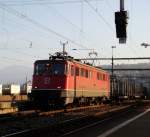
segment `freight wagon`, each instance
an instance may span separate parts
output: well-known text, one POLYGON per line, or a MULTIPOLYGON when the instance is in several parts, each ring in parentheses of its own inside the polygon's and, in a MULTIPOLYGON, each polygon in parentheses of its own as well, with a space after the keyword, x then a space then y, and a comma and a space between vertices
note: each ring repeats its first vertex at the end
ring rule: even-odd
POLYGON ((145 88, 142 86, 143 85, 134 80, 130 78, 112 77, 114 78, 111 78, 111 99, 114 100, 125 99, 129 99, 142 98, 144 96, 144 92, 145 88))

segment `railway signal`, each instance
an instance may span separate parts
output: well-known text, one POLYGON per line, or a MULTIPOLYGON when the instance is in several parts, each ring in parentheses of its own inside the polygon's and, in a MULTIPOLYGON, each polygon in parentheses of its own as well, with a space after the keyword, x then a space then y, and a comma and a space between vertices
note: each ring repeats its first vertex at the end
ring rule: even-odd
POLYGON ((127 19, 128 19, 127 15, 127 11, 124 10, 124 0, 120 0, 120 11, 115 12, 115 17, 116 31, 116 37, 119 38, 119 43, 122 44, 126 43, 127 33, 126 29, 127 25, 127 19))

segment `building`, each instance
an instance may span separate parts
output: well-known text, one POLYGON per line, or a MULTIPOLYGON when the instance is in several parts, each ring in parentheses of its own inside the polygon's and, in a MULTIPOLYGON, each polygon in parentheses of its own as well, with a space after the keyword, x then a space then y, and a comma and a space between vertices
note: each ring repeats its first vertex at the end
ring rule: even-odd
POLYGON ((2 95, 2 84, 0 84, 0 95, 2 95))
POLYGON ((21 94, 26 94, 31 93, 32 86, 32 82, 30 81, 29 81, 25 83, 21 86, 21 94))
POLYGON ((12 84, 6 84, 2 86, 2 95, 11 95, 20 94, 20 85, 12 84))

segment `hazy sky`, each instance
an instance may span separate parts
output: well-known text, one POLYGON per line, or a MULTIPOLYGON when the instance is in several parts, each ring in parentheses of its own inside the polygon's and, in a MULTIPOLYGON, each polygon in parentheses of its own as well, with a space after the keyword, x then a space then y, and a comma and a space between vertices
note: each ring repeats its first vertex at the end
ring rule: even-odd
MULTIPOLYGON (((0 0, 0 63, 1 61, 0 69, 10 65, 22 65, 30 67, 33 66, 33 62, 38 59, 47 59, 50 53, 62 50, 62 46, 60 45, 60 41, 64 42, 67 41, 69 42, 66 48, 69 54, 76 58, 83 57, 87 57, 90 51, 86 50, 80 50, 81 49, 95 49, 98 53, 98 57, 111 57, 111 46, 117 45, 115 50, 114 48, 114 57, 138 57, 149 56, 150 48, 146 48, 139 46, 143 42, 150 43, 150 1, 148 0, 125 0, 125 8, 129 13, 128 30, 128 34, 127 43, 122 45, 118 45, 118 39, 116 39, 114 17, 114 12, 119 10, 119 0, 0 0), (71 50, 75 48, 79 50, 77 51, 71 50)), ((132 61, 129 63, 133 63, 132 61)))

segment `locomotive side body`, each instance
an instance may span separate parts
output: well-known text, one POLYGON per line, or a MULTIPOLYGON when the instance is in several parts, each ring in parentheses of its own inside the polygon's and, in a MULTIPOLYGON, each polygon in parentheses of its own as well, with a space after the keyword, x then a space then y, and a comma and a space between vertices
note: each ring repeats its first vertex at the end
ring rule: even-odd
POLYGON ((73 76, 71 80, 69 77, 69 80, 67 82, 69 86, 69 88, 73 89, 74 93, 74 100, 75 102, 80 104, 81 103, 89 103, 87 104, 94 103, 98 103, 104 99, 109 99, 110 95, 110 81, 109 74, 105 71, 101 69, 99 69, 89 65, 83 64, 79 62, 74 61, 70 63, 72 64, 71 66, 70 73, 71 71, 70 75, 73 76), (70 86, 70 80, 72 81, 70 86))
POLYGON ((83 64, 75 64, 76 66, 75 71, 76 69, 76 83, 75 81, 76 89, 76 97, 81 98, 81 97, 92 98, 109 98, 110 94, 110 83, 109 74, 105 71, 101 69, 98 69, 94 67, 83 64))

